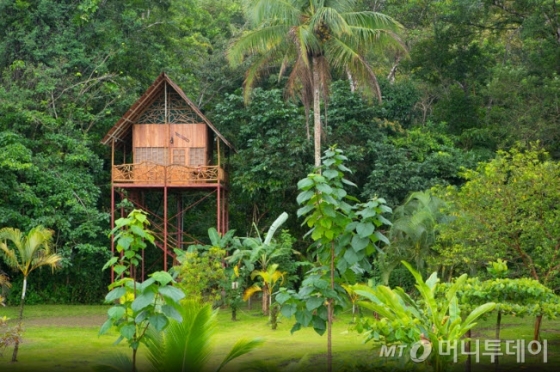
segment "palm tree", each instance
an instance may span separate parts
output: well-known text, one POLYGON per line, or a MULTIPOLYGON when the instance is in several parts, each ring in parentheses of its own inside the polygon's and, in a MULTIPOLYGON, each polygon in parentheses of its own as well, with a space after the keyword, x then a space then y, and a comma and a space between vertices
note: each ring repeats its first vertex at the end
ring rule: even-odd
POLYGON ((253 280, 257 277, 261 278, 263 283, 262 288, 258 284, 254 284, 250 287, 246 289, 243 295, 243 300, 245 301, 255 293, 261 291, 263 292, 262 311, 264 315, 269 315, 269 311, 272 303, 272 294, 275 287, 278 282, 282 285, 286 273, 278 270, 278 264, 269 265, 266 270, 254 270, 251 274, 251 279, 253 280))
MULTIPOLYGON (((21 328, 25 298, 27 286, 27 279, 31 272, 37 268, 44 266, 50 266, 53 270, 58 267, 61 257, 56 254, 51 252, 51 239, 53 234, 52 230, 47 229, 42 226, 38 226, 30 230, 25 237, 20 230, 12 228, 4 228, 0 230, 0 251, 7 265, 13 269, 21 272, 23 276, 23 284, 19 316, 19 327, 21 328)), ((17 356, 19 345, 19 340, 15 341, 14 351, 12 357, 12 362, 17 361, 17 356)))
POLYGON ((353 88, 357 88, 367 96, 376 96, 381 102, 381 94, 375 73, 366 58, 366 53, 377 47, 383 47, 390 44, 401 50, 405 49, 398 35, 403 26, 390 17, 373 11, 356 11, 357 0, 245 0, 245 13, 253 29, 244 33, 228 50, 228 60, 232 66, 239 66, 248 55, 255 55, 246 74, 244 85, 245 102, 249 101, 251 89, 260 74, 274 64, 280 64, 280 77, 291 66, 286 89, 289 96, 299 96, 308 114, 313 106, 314 122, 314 144, 315 166, 319 167, 321 163, 321 134, 320 101, 327 102, 331 71, 336 71, 348 77, 353 88))
POLYGON ((445 223, 449 221, 451 217, 447 215, 442 211, 446 204, 440 199, 432 195, 427 191, 423 192, 415 192, 411 194, 404 204, 396 208, 394 212, 394 218, 389 235, 391 243, 387 248, 386 253, 381 264, 385 271, 382 275, 384 284, 388 285, 389 274, 402 260, 414 262, 417 270, 425 274, 425 267, 426 259, 433 254, 431 250, 436 241, 437 235, 437 225, 441 223, 445 223))

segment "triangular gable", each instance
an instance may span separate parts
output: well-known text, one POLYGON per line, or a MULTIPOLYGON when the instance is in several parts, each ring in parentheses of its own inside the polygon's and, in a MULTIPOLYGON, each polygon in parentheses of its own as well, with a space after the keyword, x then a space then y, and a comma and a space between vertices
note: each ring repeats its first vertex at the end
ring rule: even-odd
POLYGON ((149 111, 151 107, 162 94, 164 89, 164 84, 168 84, 181 98, 197 117, 208 126, 223 143, 235 151, 234 147, 223 136, 217 129, 202 113, 199 109, 172 80, 163 72, 146 91, 130 108, 108 132, 102 140, 101 143, 109 146, 114 139, 117 146, 123 143, 129 139, 131 135, 132 125, 136 123, 139 118, 148 110, 149 111))

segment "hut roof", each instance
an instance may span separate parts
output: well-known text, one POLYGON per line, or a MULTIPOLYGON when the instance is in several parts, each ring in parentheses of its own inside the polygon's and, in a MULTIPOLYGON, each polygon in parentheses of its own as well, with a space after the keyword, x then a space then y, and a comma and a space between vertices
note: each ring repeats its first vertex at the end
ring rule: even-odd
POLYGON ((151 86, 146 91, 129 109, 106 134, 101 143, 105 145, 110 145, 113 140, 115 140, 115 145, 120 146, 131 139, 132 126, 142 114, 151 104, 157 98, 161 95, 164 88, 165 83, 172 87, 192 110, 215 134, 226 145, 230 148, 235 151, 233 146, 202 113, 198 107, 188 98, 178 85, 173 82, 165 73, 161 73, 151 86))

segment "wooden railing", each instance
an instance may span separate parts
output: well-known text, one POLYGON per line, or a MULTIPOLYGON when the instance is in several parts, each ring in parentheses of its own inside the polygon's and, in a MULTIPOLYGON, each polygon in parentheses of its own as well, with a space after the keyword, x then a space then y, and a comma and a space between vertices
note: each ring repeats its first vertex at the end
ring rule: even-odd
POLYGON ((166 166, 148 162, 144 162, 136 164, 130 164, 114 165, 112 171, 112 178, 115 183, 165 184, 176 185, 181 185, 197 183, 214 183, 226 180, 226 173, 218 166, 200 166, 194 167, 178 165, 175 164, 166 166))

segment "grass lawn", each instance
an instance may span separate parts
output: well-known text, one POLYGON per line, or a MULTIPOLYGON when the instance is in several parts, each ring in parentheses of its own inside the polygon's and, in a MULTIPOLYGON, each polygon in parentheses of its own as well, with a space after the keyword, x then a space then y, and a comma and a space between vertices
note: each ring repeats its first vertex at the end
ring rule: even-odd
MULTIPOLYGON (((105 320, 108 306, 86 306, 42 305, 25 307, 24 342, 20 345, 19 362, 10 363, 12 349, 6 350, 0 361, 0 371, 40 371, 49 372, 92 371, 92 366, 99 362, 105 357, 117 351, 128 353, 128 347, 125 342, 113 347, 116 334, 97 336, 98 328, 105 320)), ((243 311, 238 314, 238 322, 232 322, 228 310, 221 310, 218 316, 219 322, 213 361, 216 367, 238 338, 262 338, 266 341, 263 346, 228 366, 227 371, 236 371, 249 362, 261 361, 282 371, 289 370, 301 359, 301 371, 326 371, 326 335, 318 336, 310 329, 304 329, 291 335, 289 331, 293 322, 283 318, 276 331, 271 330, 265 317, 260 316, 258 311, 243 311)), ((395 363, 390 362, 383 367, 381 363, 387 359, 379 357, 379 350, 363 344, 360 335, 348 329, 351 317, 348 313, 337 318, 333 332, 333 344, 336 371, 377 370, 390 371, 395 363)), ((555 371, 560 364, 560 321, 543 320, 542 338, 548 340, 547 364, 542 363, 542 355, 532 356, 526 352, 524 365, 516 362, 516 354, 500 359, 499 371, 555 371)), ((520 319, 504 316, 501 338, 513 340, 523 339, 529 342, 532 336, 533 318, 520 319)), ((478 324, 473 335, 483 344, 485 339, 491 339, 494 334, 494 317, 478 324)), ((489 357, 480 354, 480 363, 473 363, 472 371, 495 371, 495 364, 489 363, 489 357)), ((17 317, 17 308, 0 308, 0 316, 17 317)), ((459 363, 455 366, 457 371, 464 371, 464 358, 460 354, 459 363)), ((147 362, 140 347, 140 371, 147 362)))

